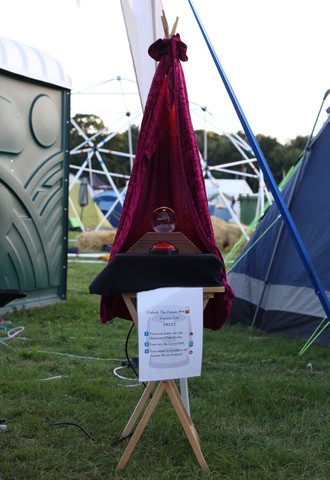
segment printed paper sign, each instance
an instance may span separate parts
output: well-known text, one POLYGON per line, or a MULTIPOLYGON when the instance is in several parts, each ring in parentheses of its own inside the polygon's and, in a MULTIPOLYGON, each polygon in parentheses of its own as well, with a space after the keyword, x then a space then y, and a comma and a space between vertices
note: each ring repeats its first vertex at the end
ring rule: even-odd
POLYGON ((201 374, 203 330, 203 288, 176 288, 161 288, 137 294, 138 329, 139 345, 139 380, 144 381, 174 379, 197 376, 201 374))

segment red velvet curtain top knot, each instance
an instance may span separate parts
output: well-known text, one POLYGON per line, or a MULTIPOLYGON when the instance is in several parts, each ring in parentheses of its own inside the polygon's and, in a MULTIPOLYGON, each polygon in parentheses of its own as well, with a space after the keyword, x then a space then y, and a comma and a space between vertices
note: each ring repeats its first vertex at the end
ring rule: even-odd
POLYGON ((162 57, 168 55, 171 50, 173 60, 178 59, 182 61, 187 61, 188 59, 187 52, 187 48, 186 44, 181 41, 179 34, 175 34, 169 39, 159 39, 150 46, 148 50, 148 54, 156 61, 160 61, 162 57))

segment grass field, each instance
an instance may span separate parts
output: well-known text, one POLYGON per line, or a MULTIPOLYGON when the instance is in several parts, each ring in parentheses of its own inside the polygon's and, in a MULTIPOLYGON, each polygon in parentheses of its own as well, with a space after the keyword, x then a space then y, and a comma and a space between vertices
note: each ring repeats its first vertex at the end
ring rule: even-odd
MULTIPOLYGON (((201 376, 189 380, 191 416, 199 435, 203 453, 210 469, 210 474, 202 472, 167 396, 163 396, 124 470, 117 472, 115 468, 128 442, 118 440, 143 390, 132 370, 122 365, 130 322, 118 319, 103 325, 99 320, 99 297, 88 294, 88 286, 104 265, 89 263, 69 263, 67 301, 57 305, 9 313, 4 316, 0 333, 0 360, 1 370, 0 391, 2 428, 0 432, 0 480, 76 480, 123 479, 132 480, 216 479, 229 480, 330 480, 330 379, 329 348, 314 345, 302 356, 297 355, 305 342, 267 334, 239 326, 227 325, 219 331, 204 330, 203 367, 201 376), (8 338, 9 329, 22 327, 20 335, 8 338)), ((130 358, 137 355, 137 335, 133 330, 127 344, 130 358)))

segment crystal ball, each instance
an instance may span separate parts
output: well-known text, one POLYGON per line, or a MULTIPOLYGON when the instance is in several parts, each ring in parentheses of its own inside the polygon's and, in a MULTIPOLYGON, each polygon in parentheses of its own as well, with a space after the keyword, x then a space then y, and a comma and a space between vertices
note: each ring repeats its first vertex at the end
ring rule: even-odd
POLYGON ((155 232, 162 233, 166 233, 174 231, 176 226, 176 216, 175 212, 171 208, 163 206, 164 207, 160 207, 153 211, 152 218, 152 227, 155 232))

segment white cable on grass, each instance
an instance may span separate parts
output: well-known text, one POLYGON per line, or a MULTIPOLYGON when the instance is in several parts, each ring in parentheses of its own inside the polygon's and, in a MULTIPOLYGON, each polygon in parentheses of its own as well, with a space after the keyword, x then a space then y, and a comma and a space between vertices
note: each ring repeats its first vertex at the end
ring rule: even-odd
POLYGON ((19 335, 20 335, 20 333, 24 331, 25 327, 21 326, 18 327, 12 328, 13 329, 9 330, 7 335, 9 340, 10 339, 13 338, 19 335))
MULTIPOLYGON (((136 378, 132 378, 123 376, 118 373, 118 371, 127 367, 121 366, 120 367, 114 368, 113 371, 114 375, 121 379, 129 381, 134 381, 136 382, 136 378)), ((140 381, 139 383, 136 383, 129 385, 125 385, 128 387, 133 387, 138 386, 140 385, 140 381)))
POLYGON ((7 347, 8 348, 12 349, 12 350, 16 351, 17 350, 13 347, 7 344, 6 341, 8 339, 3 339, 5 340, 0 340, 0 344, 1 344, 7 347))
POLYGON ((71 357, 73 358, 84 359, 110 361, 117 361, 121 362, 122 360, 123 359, 111 358, 102 358, 98 357, 82 356, 66 353, 57 352, 47 351, 40 351, 39 349, 38 353, 44 353, 62 356, 71 357))
MULTIPOLYGON (((44 353, 57 355, 81 359, 101 360, 108 361, 117 361, 122 362, 122 359, 110 358, 101 358, 95 357, 81 356, 65 353, 58 352, 40 351, 39 349, 38 353, 44 353)), ((119 366, 121 367, 116 367, 113 371, 114 375, 123 380, 131 381, 135 381, 136 382, 136 378, 130 378, 122 376, 123 375, 118 374, 118 370, 120 370, 127 367, 119 366)), ((139 384, 141 383, 133 383, 135 384, 126 385, 126 387, 133 387, 141 385, 139 384)), ((58 378, 58 376, 54 377, 51 378, 58 378)), ((42 379, 45 380, 49 380, 47 379, 42 379)))
POLYGON ((62 375, 56 375, 58 376, 54 376, 46 378, 41 379, 41 381, 47 381, 55 379, 58 379, 62 378, 62 375))
POLYGON ((7 341, 16 337, 17 337, 24 331, 25 327, 21 326, 20 327, 16 327, 9 330, 8 329, 7 336, 6 338, 0 339, 0 343, 14 350, 15 350, 14 348, 8 345, 7 345, 6 341, 7 341))

